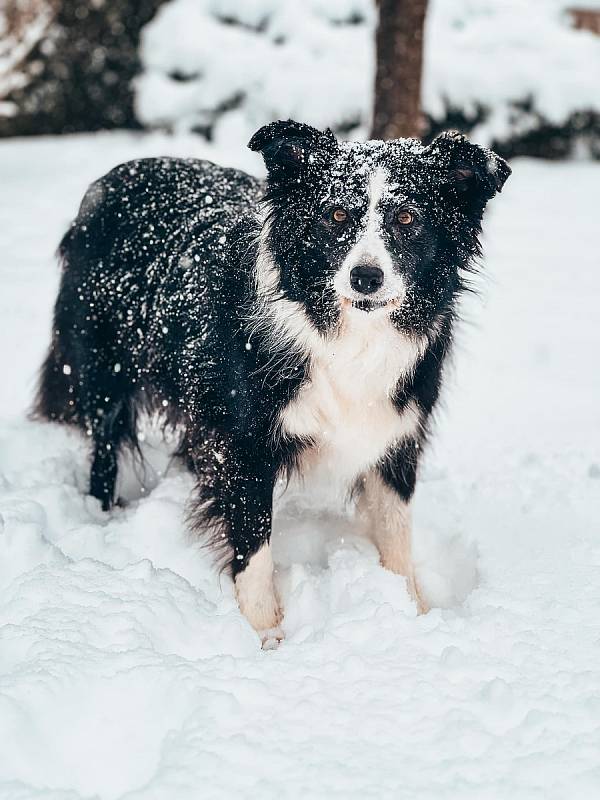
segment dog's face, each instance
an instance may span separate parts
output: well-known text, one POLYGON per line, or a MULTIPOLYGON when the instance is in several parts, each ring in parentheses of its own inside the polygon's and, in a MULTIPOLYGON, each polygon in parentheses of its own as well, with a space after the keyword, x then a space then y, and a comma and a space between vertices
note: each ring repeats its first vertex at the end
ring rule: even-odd
POLYGON ((427 148, 414 138, 387 142, 339 143, 330 131, 321 132, 309 126, 289 121, 270 124, 254 134, 249 146, 262 152, 268 171, 268 221, 265 245, 277 272, 278 286, 288 298, 302 303, 313 324, 323 333, 337 325, 341 313, 387 315, 405 332, 424 333, 439 315, 450 309, 462 285, 461 273, 477 253, 481 219, 487 201, 500 189, 511 171, 500 157, 456 134, 442 134, 427 148))

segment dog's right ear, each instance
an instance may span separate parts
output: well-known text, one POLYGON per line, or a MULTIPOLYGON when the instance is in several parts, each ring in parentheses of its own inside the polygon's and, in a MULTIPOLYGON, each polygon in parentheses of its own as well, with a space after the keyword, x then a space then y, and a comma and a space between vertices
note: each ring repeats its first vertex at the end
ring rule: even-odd
POLYGON ((261 152, 270 176, 276 178, 295 177, 309 164, 311 155, 316 149, 320 149, 327 144, 331 145, 337 143, 333 134, 330 130, 323 132, 309 125, 291 120, 284 121, 280 120, 262 127, 252 137, 248 145, 251 150, 261 152))

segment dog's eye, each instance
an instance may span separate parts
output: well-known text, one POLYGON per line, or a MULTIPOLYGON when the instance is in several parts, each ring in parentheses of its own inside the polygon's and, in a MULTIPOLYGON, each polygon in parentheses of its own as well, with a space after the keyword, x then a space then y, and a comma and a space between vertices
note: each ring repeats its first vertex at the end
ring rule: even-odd
POLYGON ((406 226, 412 224, 414 219, 414 215, 409 211, 405 210, 398 211, 397 218, 399 224, 406 226))
POLYGON ((342 208, 336 208, 331 212, 331 217, 334 222, 340 224, 346 222, 347 218, 348 218, 348 214, 346 210, 342 208))

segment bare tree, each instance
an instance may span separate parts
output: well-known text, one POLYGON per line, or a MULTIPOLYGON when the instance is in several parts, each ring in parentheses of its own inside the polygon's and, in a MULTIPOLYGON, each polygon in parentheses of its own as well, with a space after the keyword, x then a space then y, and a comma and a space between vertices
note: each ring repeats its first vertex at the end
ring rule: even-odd
POLYGON ((420 101, 424 30, 427 0, 378 0, 379 20, 376 38, 377 59, 373 124, 371 134, 372 138, 388 139, 421 135, 422 129, 420 101))
POLYGON ((139 69, 138 51, 141 28, 152 18, 162 0, 29 0, 7 0, 0 21, 0 136, 58 133, 120 127, 138 127, 134 114, 131 81, 139 69))

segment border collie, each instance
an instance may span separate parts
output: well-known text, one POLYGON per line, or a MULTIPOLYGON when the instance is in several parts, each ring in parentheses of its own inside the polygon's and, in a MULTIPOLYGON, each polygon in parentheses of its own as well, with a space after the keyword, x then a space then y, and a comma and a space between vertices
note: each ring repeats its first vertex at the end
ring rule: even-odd
POLYGON ((223 547, 242 612, 258 632, 278 627, 282 615, 274 587, 270 537, 274 485, 280 478, 324 467, 353 499, 385 567, 404 576, 420 611, 426 609, 412 567, 410 507, 420 454, 438 395, 444 360, 450 348, 457 301, 478 250, 482 216, 487 201, 501 189, 511 170, 500 157, 454 133, 444 133, 427 146, 414 139, 352 143, 337 141, 334 135, 294 121, 277 121, 258 130, 248 147, 263 154, 268 176, 265 184, 242 172, 205 161, 164 158, 136 160, 117 167, 88 188, 76 219, 61 242, 62 280, 55 308, 52 343, 42 371, 35 411, 39 417, 76 425, 90 437, 93 446, 90 492, 107 511, 113 503, 119 450, 137 445, 135 420, 140 411, 161 411, 182 434, 178 452, 198 480, 189 508, 189 526, 223 547))

